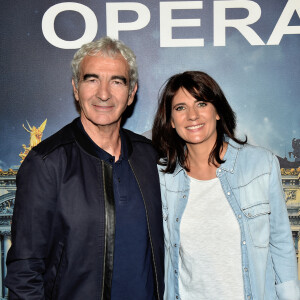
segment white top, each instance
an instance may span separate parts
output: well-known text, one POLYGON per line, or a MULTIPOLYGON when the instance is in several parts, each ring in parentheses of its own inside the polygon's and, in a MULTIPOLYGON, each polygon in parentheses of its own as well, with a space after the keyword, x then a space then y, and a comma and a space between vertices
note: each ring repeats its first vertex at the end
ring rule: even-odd
POLYGON ((189 198, 180 225, 180 241, 179 276, 179 292, 182 300, 213 300, 217 299, 228 300, 239 300, 244 299, 241 254, 241 235, 239 225, 230 205, 225 196, 218 178, 203 181, 191 178, 189 198))

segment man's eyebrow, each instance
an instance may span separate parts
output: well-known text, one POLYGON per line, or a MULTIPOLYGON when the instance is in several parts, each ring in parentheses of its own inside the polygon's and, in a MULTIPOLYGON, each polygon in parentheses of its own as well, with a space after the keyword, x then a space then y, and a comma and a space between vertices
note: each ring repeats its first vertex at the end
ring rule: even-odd
POLYGON ((90 78, 95 78, 99 79, 99 76, 96 74, 85 74, 83 77, 83 79, 84 81, 90 78))
POLYGON ((126 77, 119 75, 115 75, 111 77, 111 80, 119 79, 119 80, 123 81, 123 82, 126 86, 127 82, 127 81, 126 77))
MULTIPOLYGON (((111 77, 111 80, 113 80, 117 79, 122 81, 125 85, 127 84, 127 80, 126 77, 125 77, 121 75, 115 75, 111 77)), ((83 81, 84 81, 90 78, 95 78, 99 79, 99 76, 96 74, 94 74, 90 73, 92 74, 86 73, 88 74, 83 75, 83 81)))

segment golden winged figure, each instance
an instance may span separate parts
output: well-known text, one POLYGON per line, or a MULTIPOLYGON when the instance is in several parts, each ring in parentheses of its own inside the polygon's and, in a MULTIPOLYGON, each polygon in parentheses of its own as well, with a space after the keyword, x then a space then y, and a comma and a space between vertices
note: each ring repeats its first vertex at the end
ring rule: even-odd
POLYGON ((47 120, 47 118, 38 128, 34 126, 31 127, 27 120, 26 121, 28 125, 28 130, 23 123, 23 127, 29 134, 30 132, 30 140, 28 148, 24 143, 22 146, 24 148, 24 152, 22 152, 18 155, 22 158, 21 163, 22 163, 29 152, 33 147, 40 143, 42 138, 43 132, 46 126, 47 120))

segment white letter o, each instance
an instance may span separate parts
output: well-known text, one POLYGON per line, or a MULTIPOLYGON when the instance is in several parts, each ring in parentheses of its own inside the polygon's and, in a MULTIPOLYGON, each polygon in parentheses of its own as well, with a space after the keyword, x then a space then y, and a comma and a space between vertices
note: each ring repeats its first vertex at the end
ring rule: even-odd
POLYGON ((45 13, 42 20, 42 29, 44 36, 49 43, 56 47, 64 49, 75 49, 80 48, 84 44, 92 41, 95 37, 97 33, 98 27, 97 19, 94 13, 91 9, 84 5, 78 3, 72 2, 66 2, 64 3, 56 4, 48 9, 45 13), (67 10, 79 12, 83 17, 85 21, 85 31, 82 37, 76 40, 72 41, 67 41, 60 38, 57 35, 54 28, 54 22, 57 15, 62 12, 67 10))

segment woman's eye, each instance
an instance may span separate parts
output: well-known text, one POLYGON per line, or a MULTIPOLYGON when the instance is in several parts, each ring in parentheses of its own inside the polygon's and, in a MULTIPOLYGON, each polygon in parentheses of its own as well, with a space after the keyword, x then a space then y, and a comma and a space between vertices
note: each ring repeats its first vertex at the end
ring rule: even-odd
POLYGON ((174 109, 177 111, 180 111, 185 109, 184 106, 178 106, 174 109))
POLYGON ((202 107, 208 106, 207 105, 207 103, 203 102, 199 102, 198 101, 197 106, 202 107))

